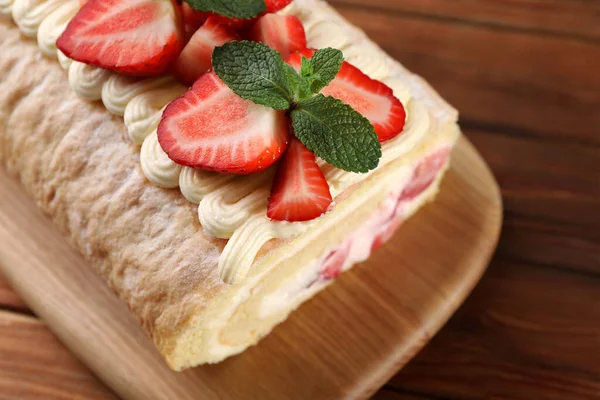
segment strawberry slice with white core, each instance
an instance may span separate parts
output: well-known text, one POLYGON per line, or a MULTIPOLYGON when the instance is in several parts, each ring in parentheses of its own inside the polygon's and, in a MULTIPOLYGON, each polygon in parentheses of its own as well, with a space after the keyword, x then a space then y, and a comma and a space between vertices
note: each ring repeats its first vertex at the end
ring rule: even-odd
POLYGON ((269 200, 267 215, 273 220, 295 222, 312 220, 326 212, 332 201, 329 186, 315 159, 315 155, 311 152, 298 140, 293 138, 285 155, 283 156, 274 179, 269 200))
POLYGON ((144 76, 152 76, 164 73, 177 57, 183 46, 183 36, 182 21, 178 6, 171 0, 88 0, 72 20, 57 41, 57 47, 70 58, 88 64, 95 65, 129 75, 144 76))
POLYGON ((238 39, 237 35, 226 27, 219 24, 215 17, 209 17, 206 21, 193 35, 180 54, 173 67, 173 73, 177 79, 186 85, 190 86, 203 74, 212 68, 212 55, 214 48, 230 41, 238 39))
POLYGON ((287 59, 292 53, 306 48, 307 44, 305 32, 304 28, 300 20, 294 16, 286 16, 274 14, 266 14, 258 19, 251 31, 250 36, 253 41, 261 42, 280 52, 283 59, 287 59))
MULTIPOLYGON (((373 125, 380 142, 389 140, 397 136, 403 131, 406 121, 406 114, 404 106, 393 94, 393 90, 382 82, 372 79, 348 62, 344 61, 341 68, 336 77, 321 93, 326 96, 331 96, 343 101, 369 120, 373 125)), ((290 56, 287 62, 297 70, 300 70, 302 57, 311 58, 315 50, 305 49, 290 56)))
POLYGON ((191 89, 186 92, 184 96, 173 101, 166 108, 158 128, 158 139, 162 148, 172 160, 181 165, 213 171, 238 174, 247 174, 264 170, 276 161, 286 149, 289 137, 289 123, 283 111, 277 111, 241 98, 228 88, 217 76, 214 72, 209 72, 196 81, 191 89))

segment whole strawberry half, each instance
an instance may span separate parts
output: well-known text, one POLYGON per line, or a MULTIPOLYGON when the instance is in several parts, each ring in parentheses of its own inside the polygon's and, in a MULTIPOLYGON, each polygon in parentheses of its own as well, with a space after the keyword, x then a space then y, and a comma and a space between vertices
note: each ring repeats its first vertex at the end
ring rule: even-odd
POLYGON ((70 58, 85 63, 116 71, 124 74, 140 76, 151 76, 164 73, 177 57, 183 46, 184 40, 182 21, 178 6, 171 0, 88 0, 72 20, 57 41, 57 47, 70 58))
POLYGON ((201 76, 184 95, 170 103, 166 108, 158 128, 158 139, 162 148, 172 160, 181 165, 213 171, 238 174, 248 174, 263 170, 278 160, 287 147, 289 138, 289 123, 284 112, 271 109, 241 98, 232 91, 212 71, 201 76))
POLYGON ((286 16, 274 14, 266 14, 257 20, 250 33, 250 38, 254 41, 261 42, 280 52, 283 59, 287 59, 292 53, 306 48, 307 42, 304 28, 300 20, 294 16, 286 16))
POLYGON ((231 31, 225 26, 221 25, 215 17, 211 16, 206 21, 192 36, 177 59, 173 66, 173 72, 176 78, 184 84, 190 86, 194 83, 195 80, 212 68, 212 54, 215 47, 239 38, 236 33, 231 31))
MULTIPOLYGON (((322 95, 335 97, 349 105, 371 122, 381 143, 398 136, 403 131, 406 121, 406 112, 404 106, 393 94, 393 90, 383 83, 371 78, 349 63, 344 61, 341 68, 336 77, 330 84, 321 91, 322 95)), ((300 70, 302 57, 310 58, 314 55, 314 50, 306 49, 290 55, 287 62, 297 70, 300 70)))
POLYGON ((269 200, 267 214, 272 220, 295 222, 312 220, 326 212, 332 201, 329 186, 315 159, 315 155, 311 152, 297 139, 293 138, 286 153, 282 158, 274 179, 269 200))

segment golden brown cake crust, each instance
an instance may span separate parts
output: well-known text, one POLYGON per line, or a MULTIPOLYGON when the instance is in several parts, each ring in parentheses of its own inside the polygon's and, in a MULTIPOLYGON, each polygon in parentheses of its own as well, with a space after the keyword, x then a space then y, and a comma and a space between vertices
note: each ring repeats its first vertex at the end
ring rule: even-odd
POLYGON ((139 149, 126 138, 124 125, 121 118, 109 114, 100 102, 92 103, 81 100, 70 89, 64 72, 56 61, 43 56, 34 42, 21 36, 15 25, 7 20, 0 20, 0 142, 0 162, 13 175, 17 176, 28 193, 42 210, 50 216, 58 228, 89 261, 96 271, 127 304, 163 354, 168 354, 181 327, 216 294, 225 288, 218 275, 216 266, 220 243, 210 241, 202 234, 197 215, 197 206, 187 202, 179 191, 161 189, 146 181, 139 166, 139 149))

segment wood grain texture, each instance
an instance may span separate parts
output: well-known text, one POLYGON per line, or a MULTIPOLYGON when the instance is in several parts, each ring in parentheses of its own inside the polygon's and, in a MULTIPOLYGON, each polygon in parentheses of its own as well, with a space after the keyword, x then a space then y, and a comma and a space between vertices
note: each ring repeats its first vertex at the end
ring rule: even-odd
POLYGON ((498 189, 492 176, 482 160, 464 138, 453 155, 451 166, 436 202, 427 206, 407 222, 391 241, 361 266, 341 276, 339 282, 304 305, 262 342, 240 355, 213 366, 205 366, 178 373, 169 370, 126 309, 54 230, 13 181, 0 173, 0 184, 9 190, 0 193, 0 267, 9 281, 66 345, 124 399, 195 399, 201 392, 206 399, 242 398, 261 399, 363 398, 373 393, 420 350, 464 300, 483 272, 495 247, 500 228, 501 207, 498 189), (36 226, 35 230, 25 229, 32 224, 36 226))
POLYGON ((461 111, 463 128, 482 127, 515 135, 600 145, 600 114, 596 111, 600 105, 600 77, 595 66, 600 65, 600 45, 598 41, 586 41, 551 35, 540 35, 508 29, 498 29, 476 24, 454 24, 450 21, 420 18, 391 12, 387 9, 368 10, 352 7, 339 7, 340 11, 352 22, 365 29, 369 36, 410 69, 424 76, 447 99, 461 111))
POLYGON ((394 391, 393 388, 384 388, 377 392, 372 398, 372 400, 425 400, 433 398, 426 395, 410 393, 406 391, 398 392, 400 391, 394 391))
POLYGON ((560 224, 575 226, 590 239, 598 239, 598 230, 586 230, 585 227, 592 227, 600 225, 600 215, 597 211, 600 207, 600 152, 598 148, 572 143, 561 143, 549 141, 542 141, 535 138, 502 135, 479 129, 468 129, 469 137, 491 165, 502 188, 507 210, 523 216, 556 225, 560 224))
POLYGON ((466 304, 447 326, 442 335, 436 337, 428 347, 391 382, 392 386, 415 393, 425 393, 443 398, 477 399, 488 398, 571 400, 597 399, 600 394, 598 350, 600 346, 600 298, 597 281, 581 274, 568 274, 522 263, 511 263, 496 261, 466 304))
POLYGON ((4 309, 13 310, 25 313, 29 311, 27 306, 22 300, 18 294, 16 294, 12 288, 0 274, 0 309, 4 309))
POLYGON ((575 0, 515 0, 493 1, 469 0, 372 0, 367 2, 363 0, 330 0, 331 3, 341 8, 353 6, 362 9, 367 12, 385 10, 386 13, 393 12, 415 19, 437 19, 454 25, 467 24, 477 24, 490 29, 510 29, 521 30, 526 33, 560 35, 585 40, 600 39, 600 3, 595 1, 575 0))
POLYGON ((50 399, 73 400, 117 400, 116 396, 95 378, 90 373, 88 369, 60 344, 56 338, 46 327, 43 323, 36 318, 20 315, 12 312, 0 311, 0 399, 7 400, 11 399, 18 400, 50 399))

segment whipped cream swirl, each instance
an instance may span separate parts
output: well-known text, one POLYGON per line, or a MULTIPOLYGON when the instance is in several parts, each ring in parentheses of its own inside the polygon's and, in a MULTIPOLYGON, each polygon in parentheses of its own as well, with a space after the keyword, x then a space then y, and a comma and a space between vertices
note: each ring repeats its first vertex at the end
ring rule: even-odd
POLYGON ((144 79, 134 78, 128 76, 117 74, 112 74, 102 86, 101 93, 102 100, 107 109, 112 113, 116 115, 123 116, 127 105, 131 101, 137 96, 151 90, 160 88, 169 85, 179 84, 175 82, 173 78, 169 76, 163 76, 155 78, 144 79))
POLYGON ((102 95, 102 91, 104 84, 112 75, 110 71, 98 68, 94 66, 86 64, 76 61, 72 61, 68 69, 68 77, 71 88, 82 98, 93 101, 101 99, 102 95))
POLYGON ((171 83, 153 90, 145 91, 141 94, 134 97, 126 104, 124 115, 124 120, 129 136, 134 143, 141 144, 151 131, 156 129, 160 121, 164 107, 175 98, 179 97, 186 91, 185 87, 176 82, 171 83))
POLYGON ((176 188, 179 184, 179 176, 182 167, 169 159, 167 155, 160 146, 156 130, 145 139, 141 148, 140 161, 142 170, 149 180, 158 186, 165 188, 176 188))
POLYGON ((55 11, 48 14, 42 21, 37 32, 37 38, 40 49, 47 55, 53 56, 57 53, 56 41, 65 29, 68 23, 79 9, 79 5, 77 1, 71 1, 58 5, 55 11))
POLYGON ((67 2, 64 0, 15 0, 12 5, 12 15, 19 28, 24 35, 35 38, 43 21, 55 10, 67 2))
POLYGON ((12 8, 14 0, 0 0, 0 14, 5 15, 11 15, 12 13, 12 8))

